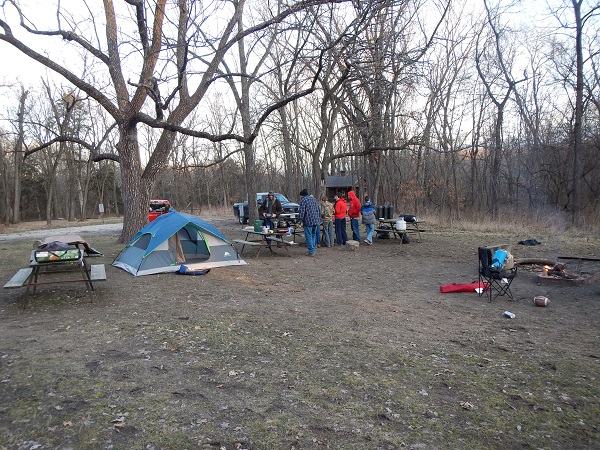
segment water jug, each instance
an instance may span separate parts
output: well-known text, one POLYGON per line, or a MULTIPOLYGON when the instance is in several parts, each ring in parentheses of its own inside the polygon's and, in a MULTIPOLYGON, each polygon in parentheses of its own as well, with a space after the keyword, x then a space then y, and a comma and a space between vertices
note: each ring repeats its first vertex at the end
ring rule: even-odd
POLYGON ((493 254, 491 267, 499 269, 503 267, 506 258, 508 253, 504 250, 500 249, 497 249, 493 254))
POLYGON ((406 229, 406 223, 404 219, 405 218, 399 218, 395 223, 395 229, 398 231, 405 231, 406 229))
POLYGON ((258 219, 254 221, 254 231, 258 232, 262 232, 263 225, 263 221, 259 219, 258 219))

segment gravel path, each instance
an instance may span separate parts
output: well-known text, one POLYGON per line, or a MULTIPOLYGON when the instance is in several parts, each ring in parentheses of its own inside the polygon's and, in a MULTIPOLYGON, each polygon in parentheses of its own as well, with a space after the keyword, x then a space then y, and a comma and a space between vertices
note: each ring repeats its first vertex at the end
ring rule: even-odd
POLYGON ((45 229, 19 232, 4 234, 0 234, 0 243, 5 242, 32 239, 30 240, 42 239, 49 236, 71 234, 85 235, 86 233, 101 234, 108 235, 118 233, 122 230, 122 223, 114 223, 112 224, 101 224, 82 226, 68 227, 49 229, 45 229))
MULTIPOLYGON (((56 235, 75 234, 85 236, 86 234, 103 235, 119 234, 122 228, 122 222, 117 223, 87 225, 68 227, 61 227, 49 229, 43 228, 36 230, 25 231, 10 233, 0 233, 0 243, 13 241, 42 239, 47 237, 56 235)), ((224 217, 212 216, 210 217, 202 217, 202 219, 217 227, 221 232, 225 232, 240 228, 234 217, 224 217)))

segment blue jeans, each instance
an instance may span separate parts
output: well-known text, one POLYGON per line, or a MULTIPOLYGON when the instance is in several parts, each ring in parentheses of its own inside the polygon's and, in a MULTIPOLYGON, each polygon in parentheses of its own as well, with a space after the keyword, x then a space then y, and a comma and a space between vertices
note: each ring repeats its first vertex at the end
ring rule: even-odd
POLYGON ((323 222, 323 235, 324 245, 328 247, 329 247, 333 246, 335 242, 334 227, 333 222, 323 222))
POLYGON ((345 244, 348 239, 347 237, 346 230, 346 219, 344 218, 340 219, 336 218, 335 221, 335 226, 336 242, 339 244, 345 244))
POLYGON ((352 231, 353 240, 359 241, 360 243, 360 238, 359 223, 358 218, 350 218, 350 223, 352 231))
POLYGON ((373 241, 372 237, 374 232, 375 225, 373 224, 365 224, 365 228, 366 234, 367 234, 366 239, 368 242, 372 242, 373 241))
POLYGON ((313 225, 309 226, 304 226, 304 233, 305 239, 309 254, 314 254, 316 250, 316 239, 319 232, 319 225, 313 225))

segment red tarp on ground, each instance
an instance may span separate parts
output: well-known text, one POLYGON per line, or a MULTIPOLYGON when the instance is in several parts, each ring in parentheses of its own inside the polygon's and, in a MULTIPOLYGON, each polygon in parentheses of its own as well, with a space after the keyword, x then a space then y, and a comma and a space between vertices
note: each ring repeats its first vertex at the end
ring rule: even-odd
POLYGON ((486 283, 478 282, 469 283, 457 284, 457 283, 442 285, 440 287, 440 293, 464 292, 475 292, 475 288, 483 288, 484 290, 488 288, 488 286, 486 283))

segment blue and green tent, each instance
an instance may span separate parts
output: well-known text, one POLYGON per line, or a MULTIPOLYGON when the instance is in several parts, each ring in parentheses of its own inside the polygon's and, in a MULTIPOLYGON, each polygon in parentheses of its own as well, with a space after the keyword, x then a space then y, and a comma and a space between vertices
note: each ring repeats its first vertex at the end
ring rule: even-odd
POLYGON ((198 217, 175 211, 160 216, 142 228, 127 244, 113 262, 113 266, 118 267, 136 276, 167 272, 177 272, 183 264, 189 268, 198 270, 217 267, 246 264, 228 239, 213 226, 198 217))

